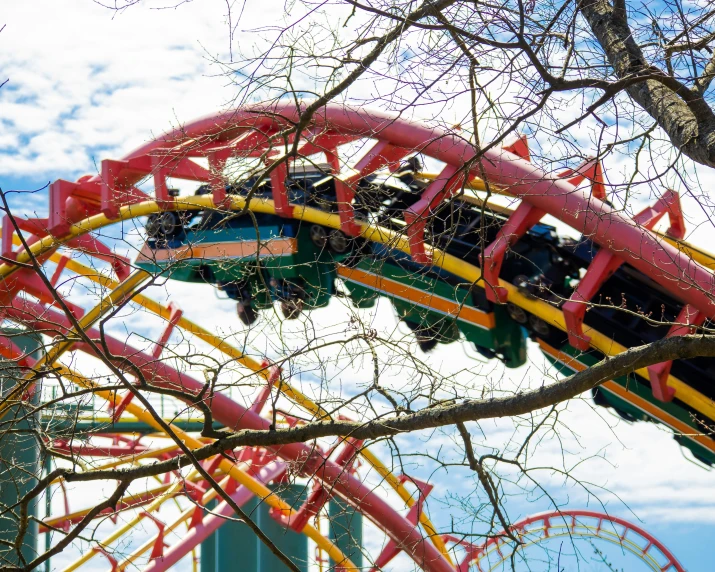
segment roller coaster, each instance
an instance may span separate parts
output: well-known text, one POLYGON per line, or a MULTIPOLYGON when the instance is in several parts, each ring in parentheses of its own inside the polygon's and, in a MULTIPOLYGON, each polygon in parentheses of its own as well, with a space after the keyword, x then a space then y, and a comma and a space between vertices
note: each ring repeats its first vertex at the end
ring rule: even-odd
MULTIPOLYGON (((317 111, 297 135, 292 129, 301 118, 294 104, 252 105, 201 119, 161 136, 119 160, 102 160, 100 174, 50 184, 48 218, 3 217, 1 274, 4 318, 20 330, 3 330, 1 355, 21 368, 18 382, 4 389, 0 410, 7 426, 37 422, 24 410, 54 397, 32 391, 36 372, 48 367, 78 387, 88 389, 109 403, 104 426, 92 406, 81 442, 58 434, 51 447, 68 455, 119 458, 105 466, 171 458, 180 452, 176 443, 162 449, 142 446, 139 428, 172 433, 190 450, 205 444, 190 421, 163 422, 151 413, 137 388, 120 395, 63 364, 59 359, 69 351, 105 356, 119 371, 139 373, 157 388, 182 391, 187 404, 196 405, 206 393, 203 383, 159 358, 175 328, 206 343, 265 381, 249 408, 218 392, 204 402, 219 425, 232 429, 269 429, 273 419, 264 412, 276 391, 318 420, 330 414, 288 383, 275 363, 258 363, 220 337, 188 319, 176 305, 163 306, 138 291, 154 276, 209 285, 235 301, 237 320, 248 330, 277 306, 285 320, 294 320, 340 296, 358 308, 371 308, 379 297, 387 298, 424 353, 464 338, 485 358, 501 360, 508 369, 525 364, 528 339, 564 374, 583 370, 604 358, 662 338, 701 331, 715 318, 713 257, 685 242, 685 224, 677 193, 667 190, 655 204, 632 217, 609 203, 602 165, 595 159, 559 174, 545 173, 532 163, 526 138, 476 157, 474 147, 457 133, 368 110, 329 105, 317 111), (138 305, 166 321, 166 328, 149 354, 96 328, 123 303, 138 305), (100 240, 97 230, 133 219, 144 220, 146 238, 134 263, 100 240), (96 306, 87 311, 62 297, 54 288, 68 272, 96 283, 106 292, 96 306), (75 261, 74 250, 107 265, 114 277, 75 261), (169 186, 168 178, 196 182, 195 194, 185 196, 169 186), (543 221, 547 214, 571 228, 577 238, 560 236, 556 227, 543 221), (43 352, 28 330, 59 339, 43 352), (368 147, 356 164, 347 165, 345 148, 368 147), (153 178, 153 197, 138 187, 153 178), (663 233, 654 229, 666 216, 670 227, 663 233), (498 195, 512 199, 508 207, 494 200, 498 195), (242 166, 237 177, 226 174, 236 164, 242 166), (440 165, 436 172, 428 172, 425 163, 440 165)), ((378 571, 403 552, 425 571, 463 570, 502 549, 496 540, 480 547, 438 532, 421 507, 432 486, 409 477, 393 475, 362 442, 346 437, 325 450, 298 443, 272 448, 244 448, 231 457, 218 455, 204 465, 239 505, 259 498, 274 523, 308 537, 343 570, 362 567, 362 556, 333 530, 326 537, 312 521, 331 503, 342 503, 386 533, 391 540, 369 565, 378 571), (358 457, 381 475, 407 506, 404 515, 358 479, 354 467, 358 457), (313 487, 293 506, 275 490, 289 467, 313 487)), ((196 469, 185 478, 170 477, 157 488, 126 497, 96 514, 89 510, 47 518, 37 532, 60 528, 67 533, 86 519, 135 509, 128 522, 64 570, 79 569, 97 554, 105 555, 114 570, 123 570, 151 552, 145 570, 167 570, 211 537, 233 511, 196 469), (158 534, 119 562, 109 547, 143 521, 156 523, 158 534), (169 525, 158 519, 154 512, 169 499, 187 495, 194 503, 169 525), (172 545, 167 538, 182 525, 187 531, 172 545)), ((653 421, 670 428, 678 442, 704 465, 715 463, 715 446, 710 429, 715 417, 712 359, 698 358, 661 363, 635 372, 633 376, 609 380, 592 392, 596 405, 611 408, 628 421, 653 421)), ((513 526, 517 532, 538 521, 547 538, 556 519, 564 521, 563 533, 599 536, 610 516, 561 512, 513 526), (581 525, 586 518, 596 518, 596 525, 581 525)), ((629 547, 655 570, 682 569, 670 552, 643 531, 638 532, 647 542, 629 547)), ((626 531, 610 537, 624 546, 626 531)), ((38 463, 36 450, 27 459, 28 466, 38 463)), ((281 424, 298 422, 282 413, 281 424)), ((28 481, 15 497, 34 486, 28 481)), ((26 550, 30 564, 38 556, 26 550)))

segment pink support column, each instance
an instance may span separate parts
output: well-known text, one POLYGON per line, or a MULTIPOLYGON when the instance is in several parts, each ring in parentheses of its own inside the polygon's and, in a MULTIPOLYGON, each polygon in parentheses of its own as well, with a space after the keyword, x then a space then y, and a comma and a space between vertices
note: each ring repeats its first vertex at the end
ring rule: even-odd
MULTIPOLYGON (((421 567, 430 572, 453 572, 454 568, 423 535, 418 527, 401 515, 367 485, 355 477, 346 473, 344 467, 319 455, 314 449, 303 443, 294 443, 271 448, 279 457, 301 468, 307 474, 320 480, 336 494, 371 520, 391 538, 421 567)), ((193 397, 202 390, 204 384, 188 376, 121 341, 105 335, 105 342, 112 355, 117 356, 116 365, 131 372, 126 363, 126 358, 157 386, 181 390, 187 394, 186 402, 190 404, 193 397)), ((222 394, 217 392, 208 404, 216 420, 232 430, 247 429, 269 431, 270 422, 222 394)), ((54 328, 66 333, 69 328, 68 320, 59 313, 32 302, 19 300, 13 302, 13 306, 8 309, 8 314, 30 326, 38 328, 54 328)), ((75 349, 91 353, 93 349, 85 343, 76 343, 75 349)), ((101 334, 95 329, 90 329, 88 335, 96 340, 101 334)))
MULTIPOLYGON (((144 572, 163 572, 168 570, 217 530, 220 526, 226 522, 226 517, 234 516, 233 509, 224 501, 212 510, 212 514, 204 518, 189 530, 183 534, 180 541, 164 550, 163 556, 154 559, 144 568, 144 572)), ((260 469, 256 478, 265 484, 279 478, 287 470, 284 463, 274 462, 260 469)), ((250 490, 240 485, 230 497, 238 506, 242 506, 250 500, 253 496, 250 490)))

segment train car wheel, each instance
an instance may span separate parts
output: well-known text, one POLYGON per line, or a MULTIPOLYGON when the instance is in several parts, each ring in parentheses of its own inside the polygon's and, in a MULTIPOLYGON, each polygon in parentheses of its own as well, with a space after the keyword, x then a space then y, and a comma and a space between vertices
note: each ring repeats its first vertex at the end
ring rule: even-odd
POLYGON ((297 319, 301 314, 304 306, 304 302, 299 298, 294 298, 290 299, 281 301, 280 306, 283 315, 286 319, 290 320, 297 319))
POLYGON ((417 343, 423 353, 428 353, 432 351, 437 345, 439 340, 437 338, 429 329, 416 329, 414 333, 417 343))
POLYGON ((160 217, 159 221, 159 225, 160 231, 164 236, 170 237, 174 235, 177 231, 180 226, 180 222, 179 218, 177 214, 172 212, 164 212, 160 217))
POLYGON ((528 321, 528 317, 525 311, 521 308, 511 303, 507 303, 506 308, 509 315, 513 320, 521 324, 526 324, 528 321))
POLYGON ((159 234, 160 230, 159 215, 149 215, 145 228, 148 236, 152 238, 156 237, 159 234))
POLYGON ((531 315, 529 318, 529 322, 534 331, 538 334, 544 337, 548 337, 550 333, 550 329, 548 324, 541 319, 535 316, 531 315))
POLYGON ((258 318, 258 314, 256 310, 248 303, 242 302, 238 302, 236 308, 238 317, 243 324, 247 326, 250 326, 256 322, 258 318))
POLYGON ((213 270, 209 266, 205 265, 201 265, 197 271, 198 277, 205 282, 212 285, 215 281, 213 270))
POLYGON ((496 358, 497 356, 496 352, 490 348, 474 344, 476 351, 482 356, 490 360, 496 358))
POLYGON ((334 230, 330 232, 328 240, 330 248, 336 253, 341 254, 347 251, 349 247, 349 239, 342 231, 338 230, 334 230))
POLYGON ((325 228, 316 224, 312 224, 309 231, 310 238, 314 245, 322 250, 328 242, 328 236, 325 228))

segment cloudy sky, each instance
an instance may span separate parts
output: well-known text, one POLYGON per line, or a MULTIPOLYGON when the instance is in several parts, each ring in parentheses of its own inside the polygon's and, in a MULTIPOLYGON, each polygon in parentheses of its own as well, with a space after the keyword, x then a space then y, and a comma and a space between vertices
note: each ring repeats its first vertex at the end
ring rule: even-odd
MULTIPOLYGON (((25 213, 46 214, 45 184, 57 178, 73 178, 94 170, 103 157, 118 157, 174 125, 225 107, 235 97, 235 88, 216 61, 227 61, 237 49, 249 50, 262 34, 248 30, 281 22, 284 4, 273 0, 233 5, 231 24, 241 15, 240 23, 232 35, 224 0, 193 0, 174 8, 160 9, 166 3, 144 3, 116 12, 89 0, 34 0, 6 4, 0 22, 0 81, 9 80, 0 90, 0 184, 4 190, 24 191, 13 196, 13 206, 25 213)), ((554 465, 566 450, 567 463, 590 459, 576 470, 613 512, 638 522, 665 542, 691 571, 709 570, 715 521, 715 474, 687 460, 668 432, 649 424, 628 425, 602 410, 594 410, 587 400, 577 400, 565 407, 560 421, 571 431, 561 442, 548 439, 536 453, 537 464, 554 465)), ((232 304, 205 290, 201 291, 202 308, 196 308, 196 290, 185 285, 173 285, 152 294, 177 300, 191 317, 200 316, 203 325, 214 331, 236 329, 232 304)), ((447 527, 457 510, 448 501, 450 493, 466 494, 474 484, 466 475, 455 476, 415 462, 414 472, 430 477, 438 486, 432 510, 436 520, 447 527)), ((558 475, 547 472, 540 476, 552 494, 572 507, 598 506, 598 501, 580 488, 563 482, 558 475)), ((435 368, 475 369, 479 363, 467 348, 455 344, 439 348, 428 359, 435 368)), ((439 432, 405 438, 404 447, 433 448, 453 446, 454 435, 439 432)), ((546 508, 543 497, 511 498, 508 506, 513 515, 526 515, 546 508)), ((511 374, 516 379, 541 380, 544 359, 532 347, 529 366, 511 374)), ((365 316, 385 331, 400 330, 388 304, 380 304, 378 314, 365 316)), ((481 428, 493 445, 509 440, 512 431, 508 423, 495 422, 481 428)), ((316 312, 315 321, 328 327, 340 312, 348 313, 337 301, 329 309, 316 312)), ((349 393, 359 386, 360 372, 346 370, 339 381, 349 393)), ((702 217, 694 219, 695 239, 704 244, 711 233, 697 224, 702 217)), ((275 352, 261 337, 251 340, 253 352, 275 352)), ((157 335, 161 325, 145 325, 144 336, 157 335)), ((486 375, 498 378, 504 372, 492 370, 486 375)), ((709 173, 700 173, 704 180, 711 180, 709 173)), ((400 372, 387 372, 397 380, 400 372)))

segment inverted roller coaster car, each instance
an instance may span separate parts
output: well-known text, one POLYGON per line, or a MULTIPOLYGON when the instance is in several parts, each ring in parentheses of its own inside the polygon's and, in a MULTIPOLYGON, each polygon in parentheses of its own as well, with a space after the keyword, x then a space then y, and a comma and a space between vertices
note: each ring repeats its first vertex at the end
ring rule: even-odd
MULTIPOLYGON (((694 257, 692 248, 674 241, 683 238, 684 228, 677 192, 665 191, 656 204, 633 217, 614 209, 607 200, 599 163, 593 159, 556 177, 542 172, 512 146, 491 153, 485 171, 465 173, 465 158, 474 151, 456 138, 448 147, 420 144, 434 139, 434 131, 391 118, 387 123, 357 111, 332 109, 322 120, 329 129, 307 139, 300 148, 307 154, 324 153, 329 165, 298 164, 252 175, 226 192, 270 200, 276 214, 256 214, 257 230, 247 217, 228 216, 216 210, 203 212, 198 224, 188 214, 169 209, 172 220, 159 220, 159 213, 150 232, 165 234, 147 239, 144 262, 156 270, 172 268, 174 278, 210 281, 238 301, 239 317, 248 324, 256 319, 256 310, 280 302, 285 317, 296 317, 303 308, 322 306, 335 291, 333 281, 339 275, 356 307, 370 307, 378 295, 389 297, 399 317, 411 328, 422 350, 456 340, 458 329, 486 357, 500 357, 509 367, 523 363, 526 336, 564 352, 569 347, 590 356, 596 350, 609 355, 668 336, 696 331, 715 315, 710 293, 715 287, 712 271, 715 261, 694 257), (403 235, 409 244, 409 256, 358 240, 361 220, 403 235), (375 144, 351 169, 343 170, 337 147, 364 137, 375 139, 375 144), (184 251, 213 242, 241 242, 253 255, 225 253, 216 259, 184 251), (487 182, 497 191, 522 199, 513 210, 493 205, 465 189, 482 189, 487 182), (580 241, 559 238, 554 227, 541 222, 546 213, 584 234, 580 241), (414 149, 446 165, 439 174, 427 175, 409 149, 414 149), (298 214, 302 204, 339 216, 339 227, 318 216, 298 214), (671 223, 667 236, 651 232, 658 220, 667 215, 671 223), (444 261, 430 259, 434 247, 454 257, 441 271, 444 261), (192 263, 171 265, 151 258, 157 256, 192 263), (513 177, 499 166, 507 164, 521 175, 513 177), (291 239, 295 248, 271 248, 291 239), (331 226, 297 222, 302 217, 331 226), (215 215, 214 225, 200 223, 215 215)), ((673 407, 708 433, 707 423, 715 418, 712 359, 659 363, 637 373, 638 385, 650 389, 655 417, 682 434, 676 422, 662 412, 673 407)), ((630 419, 642 418, 624 407, 638 400, 627 392, 617 400, 603 389, 597 402, 615 408, 630 419)), ((241 148, 248 132, 236 131, 237 156, 258 157, 241 148)), ((709 451, 715 451, 713 439, 701 436, 709 451)), ((214 192, 213 204, 221 204, 221 193, 214 192)))
POLYGON ((363 250, 362 256, 352 258, 338 265, 337 273, 347 285, 350 297, 357 307, 370 307, 378 295, 389 297, 399 316, 414 333, 420 347, 424 351, 429 351, 438 343, 448 343, 458 340, 460 330, 480 353, 490 358, 499 357, 509 367, 517 367, 526 361, 526 334, 519 324, 511 319, 504 308, 491 304, 484 298, 483 291, 436 267, 427 267, 417 264, 406 254, 379 245, 363 250))
MULTIPOLYGON (((197 213, 170 211, 150 216, 146 225, 147 239, 137 260, 139 266, 151 272, 165 273, 173 279, 190 282, 207 282, 213 284, 237 302, 238 317, 249 326, 258 318, 257 310, 271 307, 274 301, 278 301, 285 318, 298 318, 304 307, 315 308, 325 306, 334 293, 335 261, 345 258, 353 249, 354 241, 340 231, 277 216, 258 213, 249 216, 213 209, 197 213)), ((335 202, 334 189, 327 165, 300 165, 291 170, 291 200, 322 206, 335 202)), ((249 195, 258 199, 271 194, 270 179, 262 180, 256 175, 228 188, 227 193, 249 195)), ((195 194, 206 194, 211 191, 208 186, 201 186, 195 194)))

